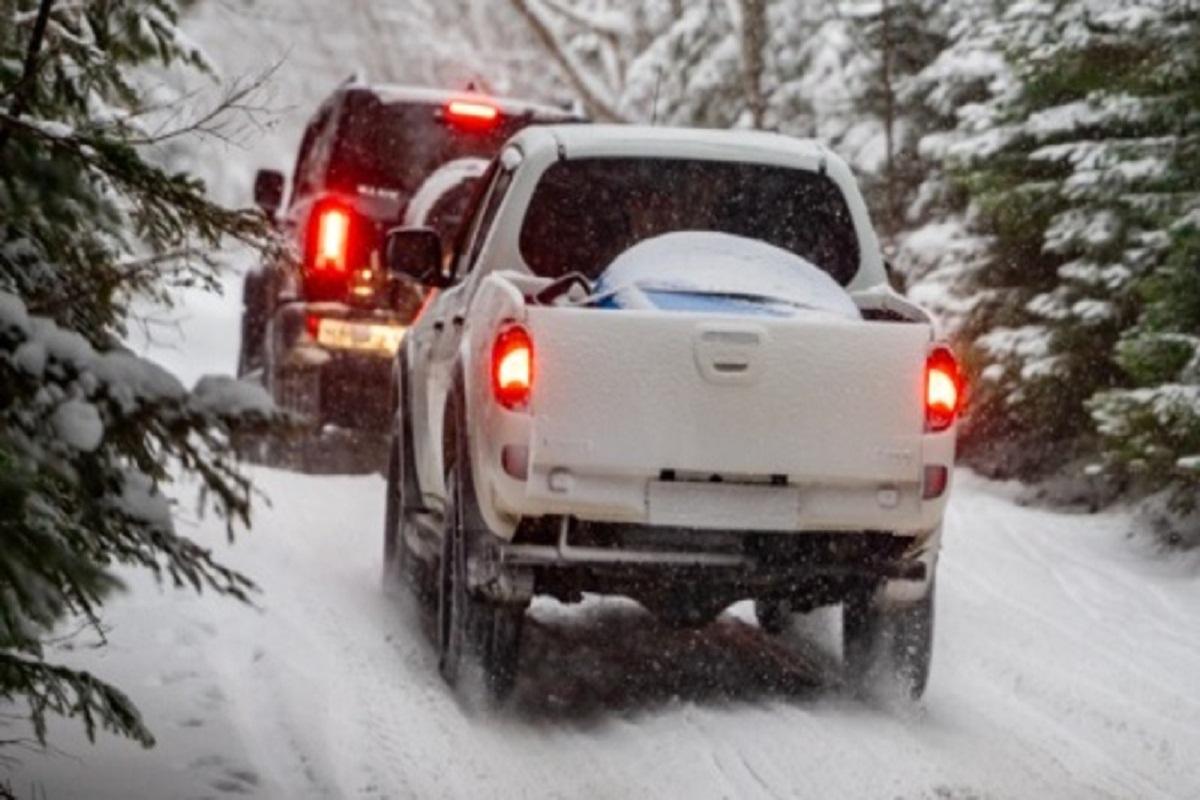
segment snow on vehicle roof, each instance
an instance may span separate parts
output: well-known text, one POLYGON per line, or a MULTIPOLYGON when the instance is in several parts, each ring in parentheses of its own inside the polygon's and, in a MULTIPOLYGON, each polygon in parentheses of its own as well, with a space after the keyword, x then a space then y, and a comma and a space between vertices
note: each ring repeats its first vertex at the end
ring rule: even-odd
POLYGON ((446 162, 429 175, 414 194, 405 211, 403 223, 405 227, 425 226, 428 215, 438 201, 446 192, 465 181, 478 178, 486 171, 488 163, 486 159, 471 157, 466 157, 446 162))
POLYGON ((817 141, 758 131, 705 129, 627 125, 546 125, 519 135, 525 145, 556 147, 568 158, 609 157, 627 156, 739 161, 797 167, 816 171, 824 169, 850 173, 843 161, 817 141))
POLYGON ((474 100, 493 105, 506 115, 518 116, 528 112, 536 117, 558 122, 565 122, 578 119, 578 115, 560 107, 527 100, 497 96, 475 91, 452 90, 427 87, 390 84, 352 84, 345 87, 350 90, 356 89, 370 91, 386 103, 422 103, 442 105, 454 100, 474 100))
POLYGON ((620 254, 604 272, 596 288, 601 293, 612 291, 619 307, 659 307, 644 294, 660 292, 739 298, 772 299, 796 308, 830 314, 854 320, 862 319, 858 308, 846 291, 826 272, 796 254, 758 240, 713 231, 680 231, 646 239, 620 254))

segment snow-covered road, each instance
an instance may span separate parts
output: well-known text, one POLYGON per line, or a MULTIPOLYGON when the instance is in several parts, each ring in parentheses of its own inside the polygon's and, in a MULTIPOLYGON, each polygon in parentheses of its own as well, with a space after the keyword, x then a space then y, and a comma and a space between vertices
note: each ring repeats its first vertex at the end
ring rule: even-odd
MULTIPOLYGON (((139 582, 113 608, 107 649, 68 655, 131 690, 160 739, 151 752, 108 739, 91 748, 65 724, 51 731, 66 756, 25 756, 12 777, 18 791, 40 783, 48 798, 335 797, 537 797, 1198 798, 1200 788, 1200 584, 1193 571, 1142 553, 1124 537, 1128 522, 1119 515, 1069 516, 1018 507, 1007 489, 960 472, 947 529, 932 687, 918 710, 863 703, 830 688, 827 669, 837 636, 833 614, 803 620, 781 650, 733 611, 704 632, 667 632, 631 603, 595 600, 577 609, 539 602, 513 707, 498 715, 482 714, 458 703, 437 677, 427 619, 379 591, 382 481, 376 477, 310 477, 260 469, 255 473, 273 506, 260 508, 254 531, 226 551, 228 559, 257 578, 262 588, 257 610, 139 582)), ((205 521, 196 535, 225 549, 216 521, 205 521)))

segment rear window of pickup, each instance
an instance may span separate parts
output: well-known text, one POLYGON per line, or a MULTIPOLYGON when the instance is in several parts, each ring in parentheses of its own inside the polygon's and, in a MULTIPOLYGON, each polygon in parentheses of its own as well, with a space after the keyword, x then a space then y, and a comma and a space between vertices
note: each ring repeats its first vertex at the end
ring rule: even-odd
POLYGON ((796 254, 829 273, 839 284, 846 285, 858 271, 860 252, 850 212, 839 187, 826 175, 792 168, 758 164, 687 159, 637 158, 592 158, 557 162, 546 170, 532 196, 520 233, 521 256, 537 275, 554 278, 573 271, 594 279, 621 253, 644 239, 675 231, 716 231, 761 240, 796 254))

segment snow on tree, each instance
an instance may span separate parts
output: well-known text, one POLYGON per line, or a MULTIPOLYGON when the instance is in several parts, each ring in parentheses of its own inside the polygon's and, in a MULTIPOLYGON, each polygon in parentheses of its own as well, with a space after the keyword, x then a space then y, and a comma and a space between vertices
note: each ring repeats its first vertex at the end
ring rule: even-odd
POLYGON ((873 219, 886 247, 894 247, 895 238, 911 224, 907 210, 934 165, 921 156, 918 145, 922 135, 954 126, 954 117, 926 100, 920 75, 949 46, 951 29, 962 22, 966 2, 945 3, 934 0, 860 0, 844 3, 844 14, 854 47, 846 65, 847 87, 860 120, 856 125, 865 155, 857 160, 866 170, 863 190, 872 201, 873 219))
POLYGON ((217 265, 209 255, 227 235, 259 248, 270 245, 268 227, 256 212, 229 211, 209 202, 198 180, 157 165, 154 146, 191 132, 219 135, 223 112, 245 100, 244 88, 189 119, 148 101, 136 68, 147 63, 180 64, 207 70, 206 58, 176 26, 176 10, 171 0, 113 0, 67 3, 48 0, 0 0, 0 255, 0 577, 0 698, 26 701, 35 733, 43 739, 48 713, 80 718, 89 736, 102 727, 150 745, 151 734, 126 696, 96 676, 54 664, 45 643, 71 617, 97 626, 105 597, 120 585, 116 567, 145 568, 180 585, 244 598, 251 581, 215 562, 208 551, 176 532, 166 485, 181 474, 201 489, 205 505, 233 524, 248 522, 252 486, 238 471, 229 442, 234 432, 278 421, 263 391, 225 378, 204 378, 190 392, 164 370, 121 347, 135 297, 169 302, 173 287, 217 285, 217 265))
POLYGON ((1134 289, 1141 307, 1137 322, 1120 334, 1114 358, 1124 374, 1123 387, 1098 392, 1087 404, 1103 441, 1106 466, 1134 484, 1139 493, 1152 493, 1146 507, 1148 520, 1168 542, 1200 546, 1200 137, 1196 127, 1200 106, 1200 4, 1166 14, 1160 22, 1169 33, 1157 42, 1178 47, 1169 54, 1160 54, 1170 72, 1170 95, 1156 110, 1166 125, 1176 130, 1163 174, 1163 186, 1177 202, 1163 204, 1161 214, 1167 238, 1165 257, 1136 281, 1134 289))
MULTIPOLYGON (((994 70, 989 99, 960 109, 957 135, 940 139, 941 152, 957 166, 959 181, 971 196, 968 248, 951 290, 960 304, 959 335, 971 342, 970 361, 977 379, 968 436, 990 447, 1005 442, 1023 455, 1017 472, 1030 478, 1059 465, 1088 442, 1092 431, 1089 398, 1128 384, 1136 342, 1157 323, 1173 331, 1178 322, 1150 323, 1145 301, 1167 266, 1186 237, 1172 233, 1195 205, 1194 167, 1183 156, 1194 153, 1195 6, 1181 0, 1146 2, 1071 1, 1014 3, 977 38, 1006 53, 1013 80, 994 70)), ((1095 413, 1132 400, 1132 395, 1108 394, 1095 413)), ((1104 416, 1109 439, 1119 430, 1104 416)), ((984 47, 979 64, 993 61, 984 47)))
POLYGON ((896 89, 901 103, 914 109, 917 160, 928 168, 920 184, 906 198, 903 229, 895 235, 895 262, 906 282, 909 295, 936 313, 945 334, 955 336, 977 296, 968 291, 955 292, 954 286, 971 284, 973 272, 984 267, 987 238, 968 226, 973 211, 966 185, 953 170, 947 154, 960 142, 992 127, 990 101, 1008 90, 1012 79, 996 11, 988 0, 962 0, 955 9, 958 16, 947 32, 948 43, 933 59, 896 89))
POLYGON ((584 108, 599 121, 636 121, 726 128, 736 123, 747 109, 746 88, 749 77, 743 68, 743 41, 739 31, 742 2, 678 3, 653 2, 633 7, 618 0, 509 0, 537 36, 545 53, 549 54, 582 101, 584 108))

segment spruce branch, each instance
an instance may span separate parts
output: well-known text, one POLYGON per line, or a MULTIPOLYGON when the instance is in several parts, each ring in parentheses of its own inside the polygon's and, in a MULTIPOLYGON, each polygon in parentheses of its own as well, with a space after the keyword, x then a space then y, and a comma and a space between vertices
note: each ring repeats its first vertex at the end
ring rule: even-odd
POLYGON ((0 649, 0 698, 9 699, 21 697, 29 704, 35 734, 40 744, 46 741, 45 717, 49 714, 70 718, 79 718, 90 741, 94 741, 97 730, 105 729, 132 739, 149 748, 155 741, 131 701, 124 693, 88 672, 48 664, 0 649))

